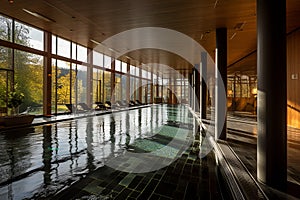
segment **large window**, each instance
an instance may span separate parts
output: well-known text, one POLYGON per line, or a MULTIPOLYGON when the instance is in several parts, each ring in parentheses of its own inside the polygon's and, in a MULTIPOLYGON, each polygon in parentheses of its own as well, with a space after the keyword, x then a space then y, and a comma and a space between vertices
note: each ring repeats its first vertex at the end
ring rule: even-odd
POLYGON ((43 114, 43 110, 47 111, 47 114, 52 114, 64 113, 68 110, 65 104, 77 104, 82 102, 86 103, 100 101, 111 101, 113 91, 117 100, 127 99, 128 95, 134 100, 139 99, 143 101, 149 101, 150 91, 149 79, 151 78, 151 73, 136 67, 136 63, 131 65, 120 60, 116 60, 108 55, 92 50, 93 54, 91 64, 88 58, 89 49, 76 43, 58 36, 50 34, 31 26, 0 15, 0 40, 5 40, 0 48, 0 107, 7 107, 7 96, 10 91, 17 90, 25 94, 25 101, 20 108, 20 112, 30 107, 30 112, 38 115, 43 114), (48 68, 44 64, 44 56, 48 55, 52 60, 51 73, 46 74, 44 70, 48 68), (48 34, 52 40, 51 46, 52 52, 47 53, 44 48, 45 38, 43 38, 48 34), (46 91, 48 87, 44 85, 48 78, 44 81, 44 76, 51 77, 51 91, 46 91), (43 95, 51 93, 51 102, 47 102, 43 102, 43 95), (50 112, 42 107, 51 103, 51 113, 50 112), (91 77, 88 77, 88 67, 93 67, 91 77), (92 91, 92 99, 89 99, 90 95, 86 91, 92 91), (111 62, 114 62, 114 70, 112 70, 111 62), (114 75, 114 83, 111 82, 112 75, 114 75), (127 91, 127 85, 130 85, 130 91, 127 91), (131 70, 127 71, 129 65, 131 70), (115 88, 111 88, 114 84, 115 88))
POLYGON ((71 103, 71 81, 70 83, 71 78, 70 67, 70 63, 68 62, 63 61, 59 60, 54 60, 53 58, 52 63, 52 112, 54 113, 58 113, 67 111, 65 104, 71 103))
POLYGON ((27 107, 30 107, 29 111, 35 114, 42 114, 43 110, 43 57, 38 55, 16 50, 15 53, 14 73, 15 85, 15 89, 20 91, 24 94, 25 98, 24 102, 19 108, 21 112, 27 109, 27 107))

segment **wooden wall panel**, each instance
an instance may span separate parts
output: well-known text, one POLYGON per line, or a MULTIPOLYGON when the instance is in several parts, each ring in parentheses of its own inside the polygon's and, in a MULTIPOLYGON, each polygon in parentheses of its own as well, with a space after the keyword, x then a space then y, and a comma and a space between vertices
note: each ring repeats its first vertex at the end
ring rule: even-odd
POLYGON ((298 30, 288 35, 287 40, 287 107, 287 121, 288 125, 293 127, 300 128, 300 30, 298 30))

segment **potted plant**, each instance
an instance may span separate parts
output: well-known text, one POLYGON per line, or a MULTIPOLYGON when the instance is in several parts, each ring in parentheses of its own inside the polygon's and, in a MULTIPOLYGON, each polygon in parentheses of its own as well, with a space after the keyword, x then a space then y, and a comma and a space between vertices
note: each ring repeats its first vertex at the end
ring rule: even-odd
POLYGON ((8 108, 11 108, 12 110, 12 114, 14 115, 18 115, 19 113, 19 107, 24 101, 25 96, 24 95, 23 93, 15 91, 8 93, 8 100, 7 104, 8 108))
POLYGON ((19 114, 19 107, 24 101, 25 96, 24 95, 22 92, 14 91, 13 91, 9 93, 7 99, 7 107, 10 108, 11 108, 11 116, 5 116, 0 118, 0 124, 6 126, 4 127, 14 126, 27 125, 31 124, 34 118, 34 115, 26 114, 19 114))

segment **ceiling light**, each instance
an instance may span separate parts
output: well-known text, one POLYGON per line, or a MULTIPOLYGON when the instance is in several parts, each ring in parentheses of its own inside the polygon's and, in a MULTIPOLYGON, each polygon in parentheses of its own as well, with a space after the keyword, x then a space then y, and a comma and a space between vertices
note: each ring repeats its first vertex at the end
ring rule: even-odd
POLYGON ((15 1, 11 0, 8 0, 9 3, 13 3, 15 1))
POLYGON ((203 39, 204 35, 205 34, 201 34, 200 39, 201 41, 203 39))
POLYGON ((232 36, 230 38, 231 41, 236 35, 236 32, 234 32, 232 36))
POLYGON ((241 31, 243 28, 246 22, 241 22, 243 23, 237 23, 234 27, 235 30, 237 30, 241 31))
POLYGON ((48 22, 56 22, 54 20, 42 15, 42 14, 36 12, 30 11, 26 9, 23 8, 22 10, 27 13, 38 18, 48 22))
POLYGON ((215 9, 217 6, 218 0, 216 0, 214 6, 215 9))
POLYGON ((100 45, 104 45, 99 42, 95 40, 91 39, 89 40, 94 43, 100 45))

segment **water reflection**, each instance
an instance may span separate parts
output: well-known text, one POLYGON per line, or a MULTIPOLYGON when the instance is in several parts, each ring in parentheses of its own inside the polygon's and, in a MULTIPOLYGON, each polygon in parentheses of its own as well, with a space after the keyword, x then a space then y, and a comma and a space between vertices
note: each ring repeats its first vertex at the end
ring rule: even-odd
POLYGON ((139 138, 145 138, 153 135, 159 131, 169 121, 179 121, 183 123, 189 123, 188 110, 184 107, 169 107, 161 105, 139 109, 104 115, 84 118, 28 128, 19 129, 12 131, 6 131, 0 133, 0 167, 1 178, 0 183, 0 199, 13 199, 36 198, 46 197, 58 191, 96 169, 103 166, 107 158, 111 156, 115 157, 119 155, 139 138))

